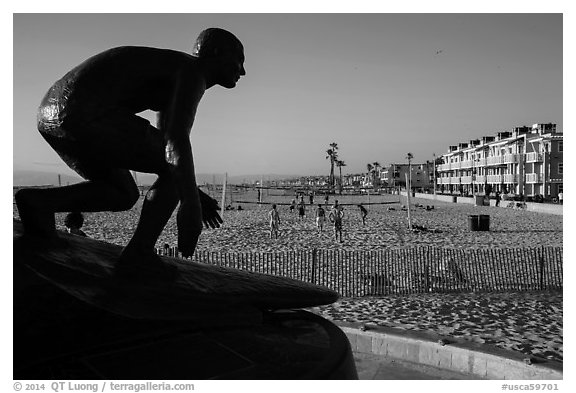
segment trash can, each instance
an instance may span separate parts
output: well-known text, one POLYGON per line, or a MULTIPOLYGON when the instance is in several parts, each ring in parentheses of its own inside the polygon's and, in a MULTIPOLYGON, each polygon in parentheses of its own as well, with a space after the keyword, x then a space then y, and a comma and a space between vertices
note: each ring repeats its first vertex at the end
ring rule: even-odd
POLYGON ((478 230, 483 231, 489 231, 490 221, 490 216, 488 215, 479 215, 478 222, 478 230))
POLYGON ((457 197, 456 196, 452 196, 452 203, 457 203, 457 197))
POLYGON ((469 230, 474 231, 478 231, 479 229, 479 216, 477 215, 470 215, 469 214, 468 219, 469 230))
POLYGON ((475 197, 474 195, 475 205, 476 206, 483 206, 484 202, 484 196, 480 196, 476 195, 475 197))

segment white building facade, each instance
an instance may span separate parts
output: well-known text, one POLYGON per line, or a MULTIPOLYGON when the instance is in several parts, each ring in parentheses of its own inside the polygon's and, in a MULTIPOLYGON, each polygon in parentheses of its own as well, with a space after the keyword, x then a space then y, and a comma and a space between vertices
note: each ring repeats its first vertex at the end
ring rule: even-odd
POLYGON ((528 196, 542 195, 545 199, 558 197, 558 193, 563 192, 563 132, 556 129, 556 124, 548 123, 546 124, 535 124, 531 127, 517 127, 509 132, 500 132, 495 136, 485 137, 449 147, 448 152, 442 156, 443 164, 437 166, 437 191, 448 194, 462 194, 466 195, 483 194, 488 191, 528 196))

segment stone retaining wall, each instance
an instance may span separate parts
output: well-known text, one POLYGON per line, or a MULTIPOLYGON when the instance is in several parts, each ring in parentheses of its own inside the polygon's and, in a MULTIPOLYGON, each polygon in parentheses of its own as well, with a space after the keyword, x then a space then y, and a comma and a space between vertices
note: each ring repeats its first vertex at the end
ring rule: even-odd
POLYGON ((543 361, 545 363, 527 364, 521 355, 495 348, 490 351, 483 351, 471 344, 453 343, 446 345, 420 337, 414 337, 409 334, 393 334, 379 327, 374 331, 363 331, 359 329, 341 325, 340 327, 349 339, 353 352, 366 353, 410 362, 478 376, 484 379, 497 380, 559 380, 563 379, 562 365, 553 362, 543 361))
MULTIPOLYGON (((414 193, 414 198, 430 200, 449 203, 457 203, 475 205, 475 199, 470 197, 458 197, 447 195, 443 195, 437 194, 437 195, 421 193, 414 193)), ((526 202, 522 208, 528 211, 539 213, 558 215, 563 215, 563 205, 557 204, 526 202)), ((501 201, 499 208, 509 208, 508 206, 511 201, 501 201)), ((490 206, 495 207, 495 199, 490 199, 490 206)), ((400 194, 405 197, 407 196, 406 191, 401 191, 400 194)))

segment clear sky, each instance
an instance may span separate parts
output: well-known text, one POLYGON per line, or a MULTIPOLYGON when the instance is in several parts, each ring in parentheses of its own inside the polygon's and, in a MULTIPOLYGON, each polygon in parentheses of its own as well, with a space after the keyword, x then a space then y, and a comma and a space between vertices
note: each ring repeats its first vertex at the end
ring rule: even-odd
POLYGON ((325 152, 331 142, 338 143, 341 158, 347 163, 343 173, 365 172, 367 163, 404 162, 407 151, 413 153, 415 162, 422 162, 447 151, 448 146, 519 126, 552 121, 563 131, 563 51, 563 16, 559 14, 346 14, 15 14, 13 19, 14 93, 13 161, 15 169, 29 169, 67 172, 66 167, 39 135, 35 125, 37 107, 48 88, 68 70, 93 54, 114 46, 139 45, 167 48, 189 52, 195 37, 204 28, 215 26, 229 29, 244 42, 247 74, 232 91, 217 86, 207 91, 200 105, 191 136, 197 173, 228 173, 232 175, 267 174, 328 174, 329 166, 325 152))

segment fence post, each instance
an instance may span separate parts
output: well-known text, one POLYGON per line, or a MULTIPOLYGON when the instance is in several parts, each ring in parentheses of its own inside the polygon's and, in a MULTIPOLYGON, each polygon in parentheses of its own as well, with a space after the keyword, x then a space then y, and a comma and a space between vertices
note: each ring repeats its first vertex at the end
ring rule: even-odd
POLYGON ((539 264, 539 275, 540 279, 539 282, 540 290, 544 290, 544 265, 543 250, 542 248, 542 252, 538 252, 539 256, 538 260, 539 264))
POLYGON ((424 263, 424 267, 425 271, 424 270, 425 284, 425 292, 427 293, 431 292, 430 277, 429 270, 430 272, 429 264, 430 266, 431 256, 431 248, 428 246, 425 251, 424 263))
POLYGON ((311 277, 311 281, 314 285, 316 282, 316 275, 317 255, 317 249, 315 248, 313 248, 312 253, 312 258, 311 277))

